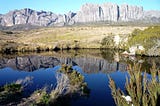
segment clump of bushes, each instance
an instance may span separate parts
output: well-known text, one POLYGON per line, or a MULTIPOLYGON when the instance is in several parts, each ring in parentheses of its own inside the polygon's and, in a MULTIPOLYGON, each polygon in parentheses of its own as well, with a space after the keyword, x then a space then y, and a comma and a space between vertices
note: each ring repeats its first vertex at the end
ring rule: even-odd
POLYGON ((109 35, 103 38, 101 42, 101 48, 114 48, 115 47, 114 42, 114 37, 111 33, 111 35, 109 35))
POLYGON ((126 94, 120 90, 118 87, 118 90, 115 83, 110 77, 110 85, 109 85, 111 89, 113 98, 114 98, 116 105, 121 106, 131 106, 129 105, 136 106, 155 106, 157 105, 159 101, 158 100, 160 96, 160 72, 156 67, 155 62, 150 70, 150 74, 151 72, 152 79, 148 79, 147 77, 147 73, 145 71, 142 75, 141 67, 142 66, 138 64, 134 64, 134 66, 129 66, 129 71, 128 69, 129 77, 130 78, 126 77, 126 83, 125 87, 127 92, 127 94, 126 94), (124 99, 125 95, 128 95, 129 98, 130 96, 130 100, 128 102, 125 98, 124 99))
POLYGON ((127 40, 128 42, 128 35, 120 34, 116 35, 111 33, 112 34, 110 34, 102 39, 101 44, 101 48, 105 48, 116 49, 125 49, 127 45, 126 44, 127 40))
POLYGON ((11 83, 12 84, 7 84, 3 86, 0 87, 1 94, 3 92, 11 93, 20 92, 22 91, 22 85, 21 84, 11 83))
POLYGON ((21 92, 22 91, 22 87, 21 84, 20 84, 10 83, 12 84, 7 84, 3 87, 4 89, 4 91, 13 93, 14 92, 21 92))

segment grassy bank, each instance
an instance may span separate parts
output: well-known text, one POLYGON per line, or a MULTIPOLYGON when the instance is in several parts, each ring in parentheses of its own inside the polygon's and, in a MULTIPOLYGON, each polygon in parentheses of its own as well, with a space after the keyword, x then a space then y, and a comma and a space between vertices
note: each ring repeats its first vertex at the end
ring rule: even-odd
POLYGON ((121 49, 128 51, 128 54, 131 55, 137 55, 135 54, 150 56, 160 56, 160 26, 151 26, 143 30, 138 29, 134 29, 134 30, 131 34, 125 35, 127 36, 123 35, 119 34, 119 35, 114 34, 110 34, 109 36, 103 38, 101 44, 103 49, 104 48, 109 48, 116 49, 114 48, 121 49))
MULTIPOLYGON (((152 27, 148 27, 147 29, 143 30, 136 29, 132 32, 131 37, 132 38, 128 41, 128 45, 131 46, 129 47, 137 45, 141 45, 145 48, 144 53, 145 55, 154 56, 159 56, 160 54, 160 26, 154 26, 152 27)), ((137 52, 138 54, 138 51, 137 52)))
POLYGON ((0 36, 0 51, 3 52, 18 51, 22 52, 31 51, 44 51, 56 49, 65 49, 84 48, 100 48, 101 46, 101 42, 103 38, 108 36, 109 35, 113 34, 114 35, 122 35, 126 36, 130 34, 134 29, 145 29, 146 27, 126 26, 76 26, 72 27, 66 27, 48 28, 36 29, 28 31, 20 31, 16 32, 6 31, 1 31, 0 36))
POLYGON ((159 56, 160 54, 160 26, 142 27, 144 26, 90 26, 73 26, 71 27, 57 27, 36 29, 27 31, 0 31, 0 52, 5 53, 16 52, 20 52, 47 51, 56 50, 73 49, 86 48, 84 49, 103 48, 122 49, 126 50, 130 52, 129 49, 135 49, 135 53, 137 54, 151 56, 159 56), (137 48, 142 47, 145 49, 141 51, 137 48))

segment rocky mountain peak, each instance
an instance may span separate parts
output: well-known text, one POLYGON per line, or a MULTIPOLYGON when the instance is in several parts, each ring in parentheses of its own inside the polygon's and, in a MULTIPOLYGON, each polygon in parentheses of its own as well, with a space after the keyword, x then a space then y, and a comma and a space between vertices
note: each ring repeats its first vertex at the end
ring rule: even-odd
POLYGON ((72 25, 76 23, 80 23, 97 22, 101 21, 101 22, 105 21, 110 22, 128 22, 133 21, 131 22, 137 21, 152 22, 156 23, 160 23, 160 11, 144 11, 142 6, 132 6, 127 4, 119 5, 112 3, 95 4, 91 3, 87 3, 83 5, 82 5, 80 9, 77 13, 70 12, 65 14, 58 14, 58 15, 51 12, 41 11, 37 11, 27 8, 23 8, 25 9, 11 11, 6 14, 0 14, 0 25, 3 26, 12 26, 22 24, 28 24, 36 26, 57 26, 72 25))

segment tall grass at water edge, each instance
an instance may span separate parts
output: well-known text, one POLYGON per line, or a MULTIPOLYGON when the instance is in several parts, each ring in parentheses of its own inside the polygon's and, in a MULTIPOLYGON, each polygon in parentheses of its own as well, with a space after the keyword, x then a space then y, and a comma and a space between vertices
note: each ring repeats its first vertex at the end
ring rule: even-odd
POLYGON ((125 87, 127 94, 124 93, 121 89, 117 88, 115 83, 113 79, 109 77, 109 87, 111 88, 111 92, 114 99, 116 105, 119 106, 158 106, 160 97, 160 70, 156 69, 156 66, 154 62, 153 65, 151 69, 150 68, 151 78, 152 79, 148 79, 147 77, 147 73, 145 72, 143 73, 141 69, 141 65, 139 64, 134 64, 132 67, 130 64, 128 71, 129 77, 130 78, 126 77, 126 82, 125 87), (128 95, 131 99, 131 101, 127 101, 124 97, 128 95))

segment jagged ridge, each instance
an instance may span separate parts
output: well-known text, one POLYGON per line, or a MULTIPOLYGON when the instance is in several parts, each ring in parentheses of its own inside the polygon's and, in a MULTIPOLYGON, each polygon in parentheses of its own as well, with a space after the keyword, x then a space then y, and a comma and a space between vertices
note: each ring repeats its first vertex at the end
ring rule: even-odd
POLYGON ((160 23, 160 11, 145 11, 144 12, 143 7, 133 6, 125 4, 118 6, 117 4, 109 3, 104 3, 100 5, 98 4, 94 4, 89 3, 85 4, 84 4, 77 13, 70 12, 66 14, 58 14, 58 15, 51 12, 41 11, 37 11, 27 8, 24 9, 11 11, 6 14, 0 14, 0 25, 3 26, 10 26, 22 24, 27 24, 37 26, 57 26, 72 25, 76 23, 98 22, 100 21, 117 22, 141 21, 145 22, 156 23, 160 23))

